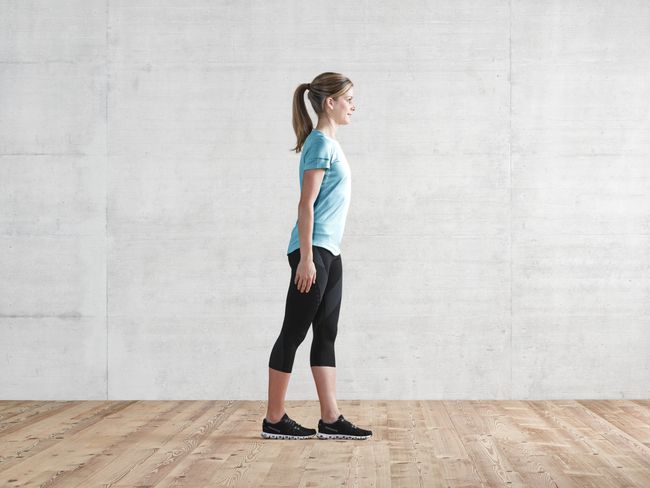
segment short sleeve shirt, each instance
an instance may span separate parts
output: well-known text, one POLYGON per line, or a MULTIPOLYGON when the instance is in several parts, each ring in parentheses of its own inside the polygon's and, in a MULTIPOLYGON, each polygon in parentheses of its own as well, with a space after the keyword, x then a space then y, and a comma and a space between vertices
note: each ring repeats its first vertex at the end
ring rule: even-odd
MULTIPOLYGON (((304 173, 305 169, 324 168, 325 172, 318 195, 314 203, 314 222, 312 240, 312 245, 326 248, 335 255, 339 255, 341 251, 341 244, 351 197, 351 173, 348 162, 338 141, 315 129, 307 137, 302 149, 299 168, 299 180, 301 193, 304 173)), ((298 232, 298 219, 292 230, 287 255, 300 247, 300 242, 298 232)))

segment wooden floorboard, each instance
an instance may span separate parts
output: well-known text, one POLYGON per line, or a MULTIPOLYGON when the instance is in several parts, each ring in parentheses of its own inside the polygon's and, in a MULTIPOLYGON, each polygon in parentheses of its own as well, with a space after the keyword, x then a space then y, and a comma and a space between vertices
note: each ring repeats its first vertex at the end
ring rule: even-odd
MULTIPOLYGON (((163 488, 228 486, 273 487, 347 486, 364 487, 537 487, 650 488, 650 400, 472 401, 338 401, 341 412, 357 425, 371 429, 374 435, 369 440, 273 440, 260 437, 265 401, 0 401, 0 487, 65 487, 163 488)), ((286 401, 287 413, 301 424, 315 428, 321 413, 317 401, 286 401)))

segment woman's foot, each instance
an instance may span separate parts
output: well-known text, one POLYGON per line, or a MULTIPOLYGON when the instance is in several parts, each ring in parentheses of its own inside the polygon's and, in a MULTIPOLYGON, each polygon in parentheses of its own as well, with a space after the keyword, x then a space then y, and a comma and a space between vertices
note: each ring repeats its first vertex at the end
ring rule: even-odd
POLYGON ((265 438, 278 439, 302 439, 313 438, 317 431, 314 429, 304 427, 291 418, 285 413, 281 420, 276 423, 269 423, 266 418, 263 419, 261 436, 265 438))
POLYGON ((324 422, 322 418, 319 420, 317 437, 321 439, 367 439, 372 437, 372 431, 358 427, 347 420, 341 414, 335 422, 331 423, 324 422))

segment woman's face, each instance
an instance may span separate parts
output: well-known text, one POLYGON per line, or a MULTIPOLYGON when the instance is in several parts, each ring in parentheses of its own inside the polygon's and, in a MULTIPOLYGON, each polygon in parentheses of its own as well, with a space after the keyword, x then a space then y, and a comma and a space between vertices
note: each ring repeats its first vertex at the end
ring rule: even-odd
POLYGON ((350 88, 345 94, 335 99, 332 98, 332 108, 330 115, 338 125, 346 125, 350 123, 351 114, 356 110, 354 99, 353 88, 350 88))

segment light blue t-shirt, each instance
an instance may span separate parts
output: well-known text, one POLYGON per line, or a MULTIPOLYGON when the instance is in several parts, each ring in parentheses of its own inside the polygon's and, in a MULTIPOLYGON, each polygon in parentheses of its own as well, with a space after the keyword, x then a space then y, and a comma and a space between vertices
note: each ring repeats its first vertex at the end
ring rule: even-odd
MULTIPOLYGON (((351 171, 339 142, 315 128, 307 137, 302 148, 299 169, 299 180, 301 193, 304 170, 318 168, 325 168, 325 172, 318 195, 314 203, 314 220, 312 240, 312 245, 323 247, 329 250, 335 255, 339 255, 347 215, 351 197, 351 171)), ((298 231, 298 221, 297 219, 291 234, 287 255, 300 247, 298 231)))

